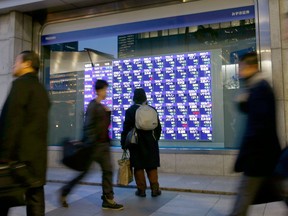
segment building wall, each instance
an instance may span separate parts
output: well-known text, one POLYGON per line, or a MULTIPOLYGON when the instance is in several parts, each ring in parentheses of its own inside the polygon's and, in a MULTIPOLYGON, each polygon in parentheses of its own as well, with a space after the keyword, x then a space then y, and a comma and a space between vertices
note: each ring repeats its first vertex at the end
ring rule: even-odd
POLYGON ((18 53, 24 50, 28 50, 32 48, 32 41, 33 39, 32 34, 33 30, 32 25, 32 17, 16 12, 11 12, 7 14, 0 15, 0 58, 0 111, 7 96, 12 80, 11 73, 11 69, 15 58, 18 53))
POLYGON ((287 19, 284 14, 288 12, 288 1, 284 0, 269 0, 269 7, 271 38, 271 49, 272 65, 272 69, 273 87, 275 91, 277 101, 278 117, 278 125, 279 137, 283 147, 287 146, 288 136, 288 98, 288 36, 288 24, 287 19))
MULTIPOLYGON (((161 165, 159 169, 160 172, 171 173, 203 175, 233 176, 238 174, 234 173, 233 170, 234 161, 237 154, 236 150, 227 151, 227 150, 222 151, 204 150, 185 151, 173 150, 161 150, 160 159, 160 163, 161 165)), ((48 155, 48 161, 49 167, 64 168, 65 166, 61 163, 62 153, 62 147, 50 147, 48 155)), ((118 161, 122 155, 122 149, 112 148, 112 163, 114 168, 114 172, 117 172, 118 166, 118 161)), ((94 169, 99 170, 99 166, 95 163, 94 169)))

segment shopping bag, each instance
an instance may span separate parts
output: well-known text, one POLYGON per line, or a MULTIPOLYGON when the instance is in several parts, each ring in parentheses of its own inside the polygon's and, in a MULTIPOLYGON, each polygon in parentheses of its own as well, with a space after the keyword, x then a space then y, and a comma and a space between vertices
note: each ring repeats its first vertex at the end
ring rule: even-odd
POLYGON ((137 130, 135 127, 131 129, 128 133, 126 137, 125 144, 125 148, 129 148, 138 143, 138 137, 137 130))
POLYGON ((90 166, 92 162, 93 147, 85 145, 82 141, 76 141, 78 140, 71 141, 66 139, 64 140, 63 141, 63 154, 62 163, 68 167, 74 170, 79 171, 83 171, 87 170, 90 166))
POLYGON ((133 177, 132 170, 130 166, 130 162, 129 155, 127 151, 123 151, 122 157, 119 161, 118 159, 119 170, 118 168, 117 183, 119 185, 126 186, 133 181, 133 177))

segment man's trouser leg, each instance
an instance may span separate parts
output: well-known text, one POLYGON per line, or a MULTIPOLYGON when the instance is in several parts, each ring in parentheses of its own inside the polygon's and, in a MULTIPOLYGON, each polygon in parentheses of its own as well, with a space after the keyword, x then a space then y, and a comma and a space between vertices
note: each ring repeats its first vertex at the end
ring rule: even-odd
POLYGON ((62 188, 61 195, 63 196, 67 196, 78 182, 86 175, 89 170, 88 168, 87 170, 82 172, 68 183, 68 184, 63 187, 62 188))
POLYGON ((102 187, 103 195, 105 195, 107 199, 112 199, 114 198, 113 185, 113 169, 111 159, 110 147, 109 143, 100 143, 102 144, 98 144, 96 151, 96 162, 98 162, 101 168, 102 172, 102 187))
POLYGON ((0 215, 3 216, 8 216, 9 208, 10 207, 2 206, 0 203, 0 215))
MULTIPOLYGON (((45 203, 44 192, 44 188, 42 185, 41 187, 29 188, 26 193, 26 203, 27 201, 26 210, 27 216, 44 216, 45 214, 45 203)), ((10 207, 5 206, 0 204, 0 216, 8 216, 9 208, 10 207)))
POLYGON ((45 204, 44 191, 44 187, 42 186, 40 187, 30 188, 26 193, 27 204, 26 208, 27 216, 44 216, 45 214, 45 204))
POLYGON ((265 177, 251 177, 243 175, 240 184, 238 192, 234 206, 233 210, 230 216, 246 216, 249 207, 253 202, 259 190, 265 179, 265 177))

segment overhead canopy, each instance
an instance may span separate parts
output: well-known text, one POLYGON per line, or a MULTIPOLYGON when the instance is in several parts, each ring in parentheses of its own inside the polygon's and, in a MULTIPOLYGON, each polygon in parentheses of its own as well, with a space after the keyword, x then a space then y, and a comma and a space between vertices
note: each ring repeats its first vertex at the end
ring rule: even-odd
POLYGON ((85 67, 85 65, 90 63, 91 65, 91 61, 95 64, 95 63, 110 60, 114 59, 113 58, 112 56, 95 50, 90 50, 88 54, 88 51, 74 52, 63 52, 57 51, 51 52, 50 58, 50 74, 65 73, 69 72, 84 71, 85 67), (89 56, 90 53, 90 58, 89 56), (91 60, 90 59, 91 56, 91 60))

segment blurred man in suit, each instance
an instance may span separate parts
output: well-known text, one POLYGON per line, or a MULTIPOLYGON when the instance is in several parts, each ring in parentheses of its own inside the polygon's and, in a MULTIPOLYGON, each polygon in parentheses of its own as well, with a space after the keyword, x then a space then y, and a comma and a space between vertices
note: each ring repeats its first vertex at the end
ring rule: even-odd
POLYGON ((237 103, 240 111, 247 115, 247 120, 244 134, 242 138, 240 149, 235 165, 235 172, 244 172, 240 183, 239 190, 233 210, 230 216, 243 216, 247 215, 249 205, 253 204, 263 185, 272 175, 279 158, 281 150, 276 131, 276 120, 275 99, 273 91, 268 82, 262 78, 262 75, 258 68, 258 61, 256 52, 244 54, 240 59, 239 66, 239 74, 244 86, 243 91, 237 98, 237 103))
MULTIPOLYGON (((12 74, 16 78, 13 82, 10 92, 4 104, 0 118, 0 161, 20 161, 26 163, 32 176, 37 180, 26 192, 27 216, 44 216, 45 212, 44 187, 46 180, 47 156, 47 142, 48 120, 48 112, 50 104, 47 92, 42 84, 38 81, 39 59, 37 54, 32 51, 22 51, 16 58, 12 74)), ((8 215, 9 208, 14 206, 0 203, 0 215, 4 216, 8 215)))

